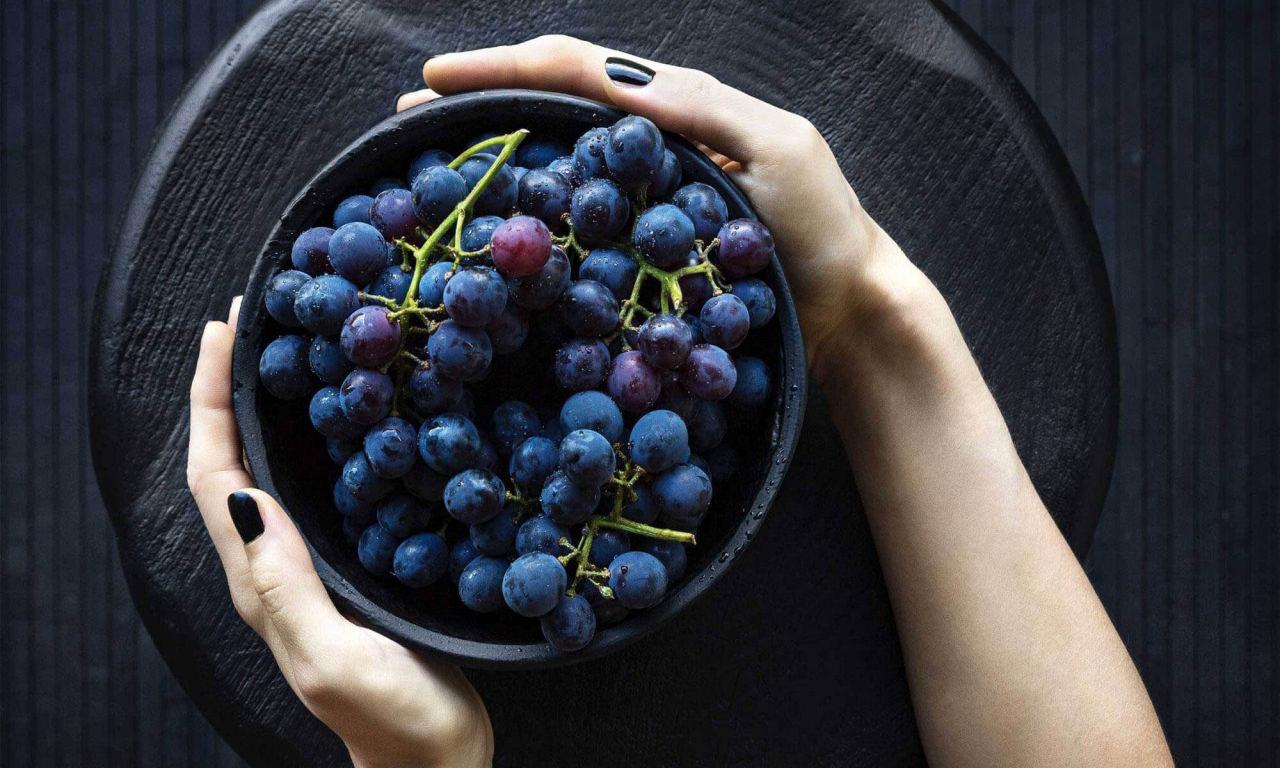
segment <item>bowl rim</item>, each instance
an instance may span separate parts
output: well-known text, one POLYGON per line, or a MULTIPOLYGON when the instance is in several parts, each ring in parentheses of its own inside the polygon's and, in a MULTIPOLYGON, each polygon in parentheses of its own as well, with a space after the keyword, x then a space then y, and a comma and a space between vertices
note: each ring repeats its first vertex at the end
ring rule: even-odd
MULTIPOLYGON (((366 596, 320 555, 306 534, 303 538, 319 576, 339 607, 365 625, 411 648, 475 669, 534 669, 571 664, 599 658, 637 641, 682 612, 723 576, 752 539, 775 500, 798 444, 807 401, 807 373, 804 349, 794 301, 777 255, 768 267, 777 298, 777 312, 783 369, 777 379, 781 400, 770 429, 774 435, 768 469, 721 551, 658 604, 602 631, 586 649, 568 654, 554 650, 547 642, 499 643, 458 638, 408 621, 366 596)), ((615 107, 580 97, 545 91, 505 89, 477 91, 443 97, 388 117, 349 144, 313 175, 290 202, 257 254, 244 291, 233 352, 232 375, 234 412, 248 468, 260 489, 281 500, 270 470, 257 409, 257 346, 261 338, 262 302, 266 282, 281 266, 276 258, 283 233, 297 228, 314 204, 311 191, 345 170, 350 163, 386 152, 383 142, 401 132, 419 134, 446 127, 461 114, 500 106, 518 118, 524 115, 546 120, 548 110, 568 111, 584 121, 607 125, 628 114, 615 107)), ((713 186, 748 217, 759 219, 748 199, 724 172, 684 138, 664 131, 664 141, 680 146, 714 181, 713 186)))

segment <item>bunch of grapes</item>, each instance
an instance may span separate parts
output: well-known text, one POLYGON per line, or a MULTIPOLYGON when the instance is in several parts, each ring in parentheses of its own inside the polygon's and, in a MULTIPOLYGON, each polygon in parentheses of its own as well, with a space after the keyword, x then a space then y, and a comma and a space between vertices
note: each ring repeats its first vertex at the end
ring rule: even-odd
POLYGON ((570 148, 528 137, 528 131, 484 136, 456 157, 438 148, 425 151, 409 165, 409 186, 388 178, 338 204, 331 227, 308 228, 292 243, 292 268, 272 276, 265 294, 266 311, 287 331, 269 343, 260 357, 260 382, 277 399, 310 398, 309 417, 339 469, 332 498, 364 569, 418 589, 449 578, 464 606, 482 614, 504 609, 538 620, 549 644, 566 653, 587 646, 597 627, 658 603, 681 578, 716 485, 733 476, 738 460, 728 434, 732 412, 759 408, 769 397, 772 373, 764 360, 733 352, 775 313, 772 289, 752 275, 769 265, 774 249, 770 232, 754 219, 730 220, 722 196, 706 183, 682 184, 682 168, 652 121, 629 115, 608 128, 591 128, 570 148))

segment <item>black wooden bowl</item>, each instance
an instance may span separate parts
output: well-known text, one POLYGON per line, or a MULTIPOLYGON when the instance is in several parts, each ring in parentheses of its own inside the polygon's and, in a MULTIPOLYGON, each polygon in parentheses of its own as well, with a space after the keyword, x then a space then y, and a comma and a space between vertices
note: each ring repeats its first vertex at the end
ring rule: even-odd
MULTIPOLYGON (((412 156, 431 146, 459 149, 467 139, 483 131, 528 128, 535 135, 571 140, 590 127, 612 124, 624 114, 602 104, 554 93, 506 90, 452 96, 388 118, 363 135, 323 168, 291 203, 259 255, 245 290, 234 353, 233 376, 235 411, 249 467, 260 486, 281 501, 301 530, 322 580, 342 607, 361 621, 411 647, 442 655, 466 666, 516 668, 553 666, 604 655, 644 636, 687 607, 726 571, 738 553, 749 543, 775 497, 798 440, 806 399, 805 357, 793 301, 777 259, 762 276, 778 295, 777 318, 765 329, 753 333, 749 351, 771 362, 776 378, 771 404, 760 414, 735 421, 742 464, 733 481, 717 486, 712 506, 692 548, 687 573, 660 604, 599 631, 591 645, 576 654, 560 654, 543 641, 537 622, 508 613, 481 615, 465 610, 446 581, 426 590, 415 591, 366 572, 357 561, 355 546, 344 538, 330 492, 338 470, 327 458, 323 439, 309 427, 306 400, 286 403, 275 399, 258 386, 257 366, 261 350, 281 331, 264 310, 263 295, 267 279, 289 262, 291 242, 305 228, 328 223, 335 204, 348 195, 365 191, 378 177, 400 177, 412 156)), ((668 133, 665 140, 682 164, 685 181, 702 181, 715 187, 726 199, 731 217, 755 217, 745 197, 714 164, 686 141, 668 133)))

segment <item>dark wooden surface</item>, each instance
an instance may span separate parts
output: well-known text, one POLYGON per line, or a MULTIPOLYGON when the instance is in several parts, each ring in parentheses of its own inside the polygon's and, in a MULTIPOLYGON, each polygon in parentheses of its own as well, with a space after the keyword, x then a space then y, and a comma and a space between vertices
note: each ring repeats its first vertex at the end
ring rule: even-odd
MULTIPOLYGON (((1276 762, 1276 525, 1277 329, 1276 54, 1280 21, 1273 3, 959 2, 959 10, 1014 67, 1061 139, 1091 203, 1116 293, 1123 391, 1116 476, 1089 563, 1090 572, 1144 672, 1181 763, 1263 764, 1276 762)), ((31 1, 8 4, 0 16, 3 240, 0 292, 8 303, 1 340, 4 366, 0 436, 0 765, 203 765, 237 763, 168 674, 136 619, 87 462, 84 355, 92 285, 153 130, 191 72, 249 9, 222 2, 61 4, 31 1)), ((397 75, 397 87, 409 87, 416 63, 397 75)))

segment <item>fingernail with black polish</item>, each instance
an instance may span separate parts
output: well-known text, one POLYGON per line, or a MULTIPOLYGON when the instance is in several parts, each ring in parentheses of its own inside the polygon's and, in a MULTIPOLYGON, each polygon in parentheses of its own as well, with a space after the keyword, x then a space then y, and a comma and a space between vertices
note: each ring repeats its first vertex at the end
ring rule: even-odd
POLYGON ((248 545, 264 532, 264 524, 257 504, 252 495, 244 491, 236 491, 228 496, 228 509, 234 525, 243 542, 248 545))
POLYGON ((605 64, 605 70, 608 77, 615 82, 620 84, 639 87, 649 84, 652 80, 655 74, 653 70, 639 63, 620 57, 607 57, 605 64))

